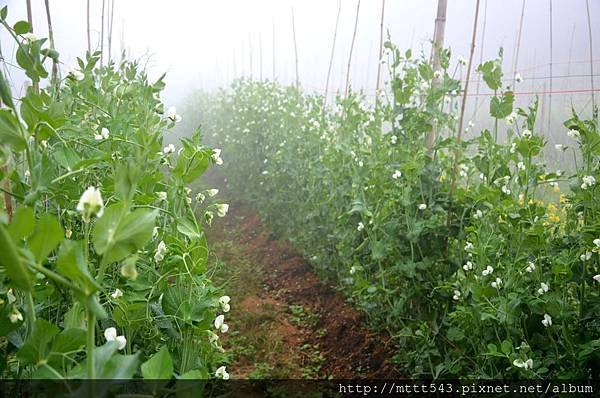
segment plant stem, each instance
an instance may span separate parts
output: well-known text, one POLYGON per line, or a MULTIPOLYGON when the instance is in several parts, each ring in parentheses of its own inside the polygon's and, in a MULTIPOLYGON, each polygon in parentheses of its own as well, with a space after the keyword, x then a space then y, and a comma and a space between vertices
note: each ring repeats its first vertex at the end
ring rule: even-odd
POLYGON ((27 315, 28 331, 28 334, 31 334, 32 329, 33 331, 33 326, 36 320, 35 308, 33 298, 31 291, 26 292, 27 315))
POLYGON ((87 312, 88 323, 87 324, 87 340, 86 344, 87 358, 87 373, 88 379, 96 379, 95 368, 94 354, 95 346, 95 316, 89 309, 87 312))

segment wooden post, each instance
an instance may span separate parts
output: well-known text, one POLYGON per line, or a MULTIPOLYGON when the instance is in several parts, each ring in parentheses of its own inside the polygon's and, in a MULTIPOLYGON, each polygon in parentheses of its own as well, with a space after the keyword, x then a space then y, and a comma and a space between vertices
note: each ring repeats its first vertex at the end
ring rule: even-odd
POLYGON ((323 113, 326 104, 329 93, 328 92, 331 73, 334 57, 335 47, 337 35, 339 20, 341 9, 341 0, 338 0, 338 9, 335 26, 334 30, 332 47, 331 52, 326 81, 325 88, 324 99, 322 109, 323 113))
POLYGON ((276 76, 276 68, 275 55, 276 51, 275 40, 275 22, 273 18, 272 29, 272 78, 273 82, 275 82, 276 76))
POLYGON ((549 99, 548 106, 548 127, 547 132, 549 137, 552 117, 552 101, 553 79, 553 17, 552 0, 549 0, 549 23, 550 35, 549 39, 550 43, 550 73, 549 86, 548 101, 549 99))
MULTIPOLYGON (((49 0, 45 0, 46 18, 47 16, 48 32, 49 38, 50 48, 54 50, 55 48, 54 36, 53 31, 51 19, 49 0)), ((51 79, 52 85, 56 91, 55 94, 57 94, 58 90, 58 82, 57 77, 58 71, 57 62, 54 58, 52 61, 51 79)))
POLYGON ((587 19, 588 25, 589 48, 590 56, 590 75, 591 85, 592 107, 592 114, 594 114, 596 106, 595 100, 594 87, 594 68, 593 61, 594 63, 593 54, 592 26, 591 22, 589 0, 586 0, 587 19))
POLYGON ((87 43, 88 51, 91 55, 91 46, 90 27, 90 0, 87 0, 87 43))
POLYGON ((350 77, 351 63, 353 51, 357 30, 358 21, 359 15, 360 4, 360 0, 358 0, 357 5, 355 21, 352 39, 350 49, 347 68, 346 74, 345 97, 346 99, 349 93, 350 77))
POLYGON ((515 85, 515 77, 518 70, 518 62, 520 47, 522 33, 522 29, 524 18, 525 4, 525 0, 523 0, 522 5, 519 26, 518 30, 514 56, 513 69, 512 73, 513 73, 512 86, 514 89, 515 85))
POLYGON ((383 36, 384 24, 385 4, 385 0, 382 0, 381 16, 380 21, 380 26, 379 49, 377 71, 375 96, 375 107, 377 108, 379 101, 379 96, 381 68, 382 63, 383 59, 383 36))
POLYGON ((260 32, 259 35, 259 74, 260 80, 262 83, 263 79, 263 61, 262 42, 262 36, 260 32))
POLYGON ((462 139, 463 125, 468 89, 471 73, 473 58, 475 47, 479 12, 480 0, 476 0, 476 6, 473 27, 471 45, 464 88, 458 127, 454 152, 453 171, 450 184, 449 193, 449 198, 450 208, 448 212, 448 216, 447 223, 448 227, 451 225, 452 209, 451 210, 453 192, 455 188, 456 180, 456 176, 458 172, 460 157, 460 146, 462 139))
POLYGON ((107 42, 108 40, 108 61, 110 64, 112 57, 112 34, 113 30, 114 14, 114 1, 116 0, 110 0, 109 5, 110 10, 110 14, 108 24, 109 24, 108 29, 107 42))
POLYGON ((292 16, 292 23, 293 39, 294 43, 295 63, 296 83, 295 82, 297 89, 299 86, 299 78, 298 59, 297 42, 296 38, 295 21, 294 11, 293 6, 291 10, 292 16))
POLYGON ((105 2, 107 0, 102 0, 101 24, 100 47, 100 64, 102 67, 103 63, 103 59, 104 41, 104 32, 105 2))
MULTIPOLYGON (((484 50, 485 34, 486 30, 487 12, 488 0, 484 0, 485 2, 484 7, 483 22, 481 39, 480 48, 480 55, 479 64, 483 64, 484 50)), ((481 78, 478 78, 477 81, 476 89, 475 104, 475 108, 472 119, 475 120, 476 118, 479 107, 479 98, 481 78)))
MULTIPOLYGON (((437 17, 436 15, 434 30, 434 36, 432 45, 431 64, 434 71, 440 70, 439 51, 444 45, 445 30, 447 7, 447 0, 438 0, 437 17)), ((432 123, 432 128, 426 137, 425 143, 427 150, 432 152, 436 137, 436 129, 432 123)))

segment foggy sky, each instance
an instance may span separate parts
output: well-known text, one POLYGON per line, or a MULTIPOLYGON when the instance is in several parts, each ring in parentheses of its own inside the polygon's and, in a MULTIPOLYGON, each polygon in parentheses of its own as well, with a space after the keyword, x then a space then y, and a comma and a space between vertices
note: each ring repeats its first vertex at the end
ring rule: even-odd
MULTIPOLYGON (((177 103, 195 88, 212 89, 242 75, 259 78, 262 69, 263 78, 274 78, 286 84, 296 80, 291 16, 294 9, 301 86, 322 93, 324 89, 339 0, 169 0, 116 0, 112 55, 116 59, 124 48, 130 57, 147 59, 151 77, 167 72, 167 87, 163 97, 167 104, 177 103)), ((553 90, 590 89, 589 43, 585 0, 553 0, 553 59, 555 76, 575 75, 579 77, 553 79, 553 90)), ((543 91, 549 89, 550 37, 550 0, 526 0, 518 70, 525 80, 516 91, 543 91)), ((511 75, 522 0, 481 0, 477 45, 474 60, 478 63, 483 49, 483 59, 494 59, 500 46, 504 47, 504 64, 507 77, 511 75), (485 22, 485 35, 482 49, 482 39, 485 22)), ((400 49, 413 48, 413 52, 429 54, 438 0, 387 0, 384 25, 387 32, 400 49)), ((362 0, 351 69, 352 87, 364 89, 366 95, 373 95, 376 76, 381 0, 362 0)), ((83 54, 86 48, 86 0, 50 0, 56 43, 65 71, 75 66, 74 58, 83 54)), ((449 0, 445 43, 455 55, 468 56, 476 0, 449 0)), ((343 89, 356 10, 356 0, 342 0, 342 5, 330 91, 343 89)), ((590 111, 589 94, 556 94, 553 98, 555 108, 567 109, 572 101, 590 111)), ((600 61, 600 0, 590 0, 595 58, 600 61)), ((99 48, 102 0, 91 0, 92 47, 99 48)), ((46 36, 47 27, 43 0, 32 0, 34 12, 34 31, 39 36, 46 36)), ((0 0, 0 4, 9 4, 9 20, 26 19, 25 0, 0 0)), ((3 53, 8 60, 14 59, 15 47, 3 30, 0 34, 3 53)), ((23 79, 20 71, 8 67, 16 87, 23 79)), ((530 101, 531 95, 517 97, 518 101, 530 101)), ((600 69, 600 62, 595 62, 596 75, 600 69)), ((596 78, 595 87, 600 87, 600 79, 596 78)))

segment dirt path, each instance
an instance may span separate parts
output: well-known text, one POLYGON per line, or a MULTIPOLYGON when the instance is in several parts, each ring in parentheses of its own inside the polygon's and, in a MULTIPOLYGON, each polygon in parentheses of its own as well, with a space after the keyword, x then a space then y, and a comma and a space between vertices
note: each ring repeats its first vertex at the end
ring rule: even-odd
POLYGON ((231 356, 231 362, 228 367, 233 378, 272 378, 279 379, 302 378, 318 379, 335 378, 390 378, 399 376, 387 360, 394 354, 388 338, 370 331, 364 324, 364 316, 348 305, 340 294, 325 284, 312 272, 309 264, 284 241, 277 240, 263 224, 253 210, 234 201, 226 218, 220 219, 210 230, 208 238, 216 260, 216 281, 226 283, 226 290, 232 299, 231 312, 227 317, 231 328, 224 340, 224 346, 231 356))

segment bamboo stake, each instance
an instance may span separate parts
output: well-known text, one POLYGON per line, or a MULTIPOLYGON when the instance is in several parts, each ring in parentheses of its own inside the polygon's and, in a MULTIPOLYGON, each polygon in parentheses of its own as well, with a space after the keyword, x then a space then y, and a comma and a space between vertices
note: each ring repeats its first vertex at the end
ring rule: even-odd
POLYGON ((382 0, 381 16, 380 21, 380 29, 379 46, 379 50, 377 70, 375 98, 375 107, 377 108, 379 101, 379 96, 381 68, 382 63, 383 59, 383 34, 384 26, 385 4, 385 0, 382 0))
POLYGON ((108 61, 110 64, 112 57, 112 34, 113 30, 114 14, 114 1, 116 0, 109 0, 110 2, 109 1, 110 14, 108 24, 109 24, 107 37, 108 45, 108 61))
POLYGON ((275 38, 275 22, 273 18, 272 27, 272 79, 274 83, 276 77, 275 74, 276 68, 275 55, 276 51, 275 38))
POLYGON ((260 32, 259 35, 259 72, 260 80, 262 83, 263 79, 263 61, 262 42, 262 36, 260 32))
POLYGON ((333 64, 335 49, 339 20, 341 9, 341 0, 338 0, 338 9, 335 26, 332 46, 327 76, 326 80, 324 97, 322 109, 323 107, 323 113, 327 101, 331 72, 333 64))
POLYGON ((296 87, 299 87, 299 80, 298 59, 297 43, 296 39, 295 20, 294 11, 293 6, 291 10, 292 14, 292 23, 293 39, 294 43, 295 61, 296 82, 296 87))
POLYGON ((476 0, 475 12, 470 52, 467 68, 467 70, 460 115, 455 147, 454 152, 454 161, 449 192, 449 198, 450 208, 448 212, 448 228, 451 224, 452 213, 451 209, 452 203, 452 198, 456 182, 456 176, 458 172, 458 167, 460 159, 460 146, 462 138, 463 126, 467 95, 471 72, 473 58, 475 47, 478 21, 480 0, 476 0))
MULTIPOLYGON (((52 24, 51 19, 49 0, 45 0, 45 5, 47 21, 50 46, 51 49, 55 50, 55 44, 52 24)), ((52 85, 56 90, 55 94, 59 93, 58 92, 58 79, 57 81, 58 69, 57 62, 54 58, 52 61, 51 78, 52 85)))
POLYGON ((104 40, 104 29, 105 9, 105 1, 107 0, 102 0, 101 24, 100 47, 100 63, 101 67, 103 64, 103 60, 104 40))
POLYGON ((360 0, 358 0, 357 5, 355 21, 352 39, 350 49, 348 62, 346 76, 345 94, 345 98, 347 98, 349 93, 351 63, 353 51, 357 30, 358 21, 359 15, 360 4, 360 0))
POLYGON ((551 129, 550 131, 552 116, 552 100, 553 78, 553 17, 552 0, 549 0, 549 14, 550 20, 549 18, 550 38, 550 69, 549 90, 548 97, 549 101, 548 106, 548 126, 547 133, 549 136, 551 129))
MULTIPOLYGON (((432 46, 431 61, 433 71, 438 71, 440 69, 439 50, 443 47, 444 43, 445 30, 447 6, 447 0, 438 0, 437 16, 436 16, 434 28, 434 36, 432 46)), ((436 136, 436 129, 432 122, 432 127, 425 139, 425 145, 428 151, 432 152, 436 136)), ((435 85, 438 82, 434 82, 435 85)))
POLYGON ((250 78, 252 81, 253 77, 253 61, 252 54, 253 56, 252 40, 250 32, 248 35, 249 49, 249 72, 250 78))
MULTIPOLYGON (((480 48, 480 55, 479 64, 483 64, 484 52, 485 34, 486 30, 487 14, 488 0, 485 0, 484 6, 483 23, 481 39, 480 48)), ((473 120, 475 120, 478 112, 479 106, 479 99, 480 87, 481 79, 477 79, 476 91, 475 104, 475 108, 473 116, 473 120)))
MULTIPOLYGON (((32 15, 31 0, 26 0, 27 11, 27 15, 29 27, 29 32, 33 33, 33 22, 32 15)), ((39 81, 32 81, 32 86, 36 94, 39 94, 39 81)))
MULTIPOLYGON (((570 42, 569 50, 569 54, 567 68, 567 76, 570 75, 571 64, 572 60, 572 56, 573 44, 575 29, 576 25, 574 23, 573 25, 570 42)), ((571 104, 573 99, 573 94, 571 94, 570 96, 571 104)))
POLYGON ((91 46, 90 27, 90 0, 87 0, 87 41, 88 53, 92 54, 91 53, 91 46))
POLYGON ((588 31, 589 42, 590 62, 590 75, 591 85, 592 107, 592 114, 595 114, 596 106, 594 92, 594 76, 593 53, 592 29, 591 21, 590 12, 589 0, 586 0, 586 9, 587 13, 588 31))
POLYGON ((524 18, 525 4, 525 0, 523 0, 522 5, 518 32, 514 58, 513 69, 512 73, 513 73, 512 87, 515 88, 515 77, 518 70, 518 62, 521 39, 524 18))

